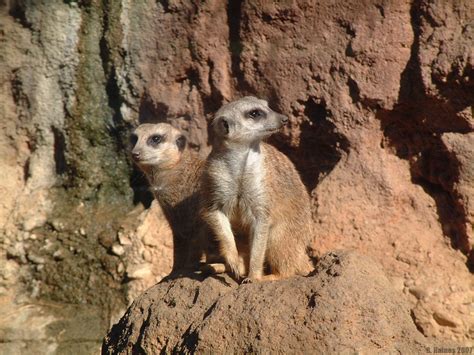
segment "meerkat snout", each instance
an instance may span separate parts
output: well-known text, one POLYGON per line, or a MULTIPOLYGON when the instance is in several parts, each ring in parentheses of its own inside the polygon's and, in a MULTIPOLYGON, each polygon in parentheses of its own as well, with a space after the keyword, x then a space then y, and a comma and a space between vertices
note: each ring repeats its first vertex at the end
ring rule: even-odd
POLYGON ((132 150, 132 158, 133 160, 138 162, 140 159, 140 153, 138 152, 133 152, 132 150))

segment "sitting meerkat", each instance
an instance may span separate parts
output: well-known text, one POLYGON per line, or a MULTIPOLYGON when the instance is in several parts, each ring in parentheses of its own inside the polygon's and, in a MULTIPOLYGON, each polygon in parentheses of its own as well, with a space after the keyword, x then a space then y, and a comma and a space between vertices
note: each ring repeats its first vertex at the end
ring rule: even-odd
POLYGON ((219 242, 220 251, 226 266, 238 279, 247 274, 245 282, 264 280, 274 280, 295 275, 305 275, 313 269, 306 252, 312 237, 312 225, 309 196, 294 166, 286 156, 270 145, 261 141, 280 129, 289 119, 285 116, 277 113, 270 109, 266 101, 251 97, 245 97, 219 108, 211 124, 215 137, 203 174, 202 191, 203 196, 202 215, 219 242), (269 274, 263 274, 266 268, 269 274))
POLYGON ((134 162, 146 176, 150 184, 151 190, 162 208, 173 232, 174 252, 173 271, 184 268, 193 268, 199 264, 206 248, 206 237, 202 221, 198 213, 199 199, 199 187, 204 164, 204 161, 191 152, 186 146, 186 138, 181 132, 167 123, 160 123, 156 124, 140 124, 130 136, 130 142, 132 146, 131 155, 134 162))

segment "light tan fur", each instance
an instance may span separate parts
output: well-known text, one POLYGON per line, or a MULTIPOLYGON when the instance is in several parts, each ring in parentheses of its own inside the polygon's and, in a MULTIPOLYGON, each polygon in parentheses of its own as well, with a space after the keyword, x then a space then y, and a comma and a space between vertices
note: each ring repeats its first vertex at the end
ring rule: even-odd
POLYGON ((135 129, 131 136, 133 148, 131 152, 134 162, 145 174, 150 184, 151 190, 161 206, 173 231, 174 249, 173 271, 185 268, 195 268, 201 259, 207 244, 206 242, 207 236, 198 212, 200 182, 203 169, 204 161, 187 149, 184 137, 180 131, 165 122, 156 124, 142 124, 135 129), (162 140, 156 144, 152 142, 151 137, 160 136, 162 140))
POLYGON ((203 197, 202 212, 203 218, 211 228, 220 244, 220 251, 228 269, 238 278, 247 275, 246 281, 273 280, 294 275, 304 275, 313 269, 306 252, 312 237, 310 203, 308 194, 294 166, 287 157, 272 146, 261 141, 280 129, 287 120, 286 116, 280 115, 269 108, 267 102, 253 97, 246 97, 223 106, 217 113, 212 123, 215 137, 203 177, 203 197), (251 117, 258 111, 257 118, 251 117), (264 275, 266 266, 268 274, 264 275))

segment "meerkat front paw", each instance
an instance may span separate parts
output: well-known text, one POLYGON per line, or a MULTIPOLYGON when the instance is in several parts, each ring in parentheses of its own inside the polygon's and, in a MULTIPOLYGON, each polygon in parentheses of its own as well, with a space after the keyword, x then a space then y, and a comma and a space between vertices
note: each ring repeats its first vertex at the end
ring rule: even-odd
POLYGON ((234 276, 236 280, 241 280, 243 275, 243 274, 240 269, 238 263, 228 262, 227 261, 228 272, 229 272, 234 276))
POLYGON ((245 266, 243 260, 238 255, 234 257, 232 257, 227 259, 226 263, 228 271, 229 272, 234 276, 237 281, 242 280, 243 277, 246 273, 245 266))
POLYGON ((253 275, 249 274, 246 278, 242 280, 241 284, 248 284, 262 281, 265 277, 266 276, 260 275, 253 275))
POLYGON ((277 281, 282 279, 282 276, 277 274, 271 274, 269 275, 263 275, 256 277, 250 277, 250 276, 244 279, 241 283, 241 284, 245 284, 258 282, 273 281, 277 281))
POLYGON ((208 274, 221 274, 226 272, 226 268, 225 264, 221 263, 211 263, 207 264, 203 264, 200 266, 200 270, 208 274))

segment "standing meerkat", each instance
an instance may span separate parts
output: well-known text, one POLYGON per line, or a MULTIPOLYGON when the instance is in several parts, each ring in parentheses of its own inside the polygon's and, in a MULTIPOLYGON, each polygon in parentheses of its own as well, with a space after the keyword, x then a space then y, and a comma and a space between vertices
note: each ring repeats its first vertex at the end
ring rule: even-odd
POLYGON ((173 271, 183 268, 192 268, 198 265, 203 253, 206 248, 205 233, 202 221, 198 213, 200 184, 204 161, 191 152, 186 146, 186 138, 181 132, 167 123, 160 123, 156 124, 141 124, 133 132, 129 138, 132 146, 131 155, 134 162, 146 175, 153 193, 163 210, 172 230, 174 246, 173 271))
POLYGON ((261 141, 280 129, 289 119, 285 116, 277 113, 270 109, 266 101, 251 97, 245 97, 219 108, 211 124, 215 137, 203 176, 203 195, 202 216, 217 238, 222 256, 228 269, 239 279, 246 274, 245 282, 264 280, 274 280, 295 275, 306 275, 313 268, 306 253, 312 237, 310 202, 308 194, 294 166, 287 157, 272 146, 261 141), (264 275, 265 265, 269 274, 264 275))

